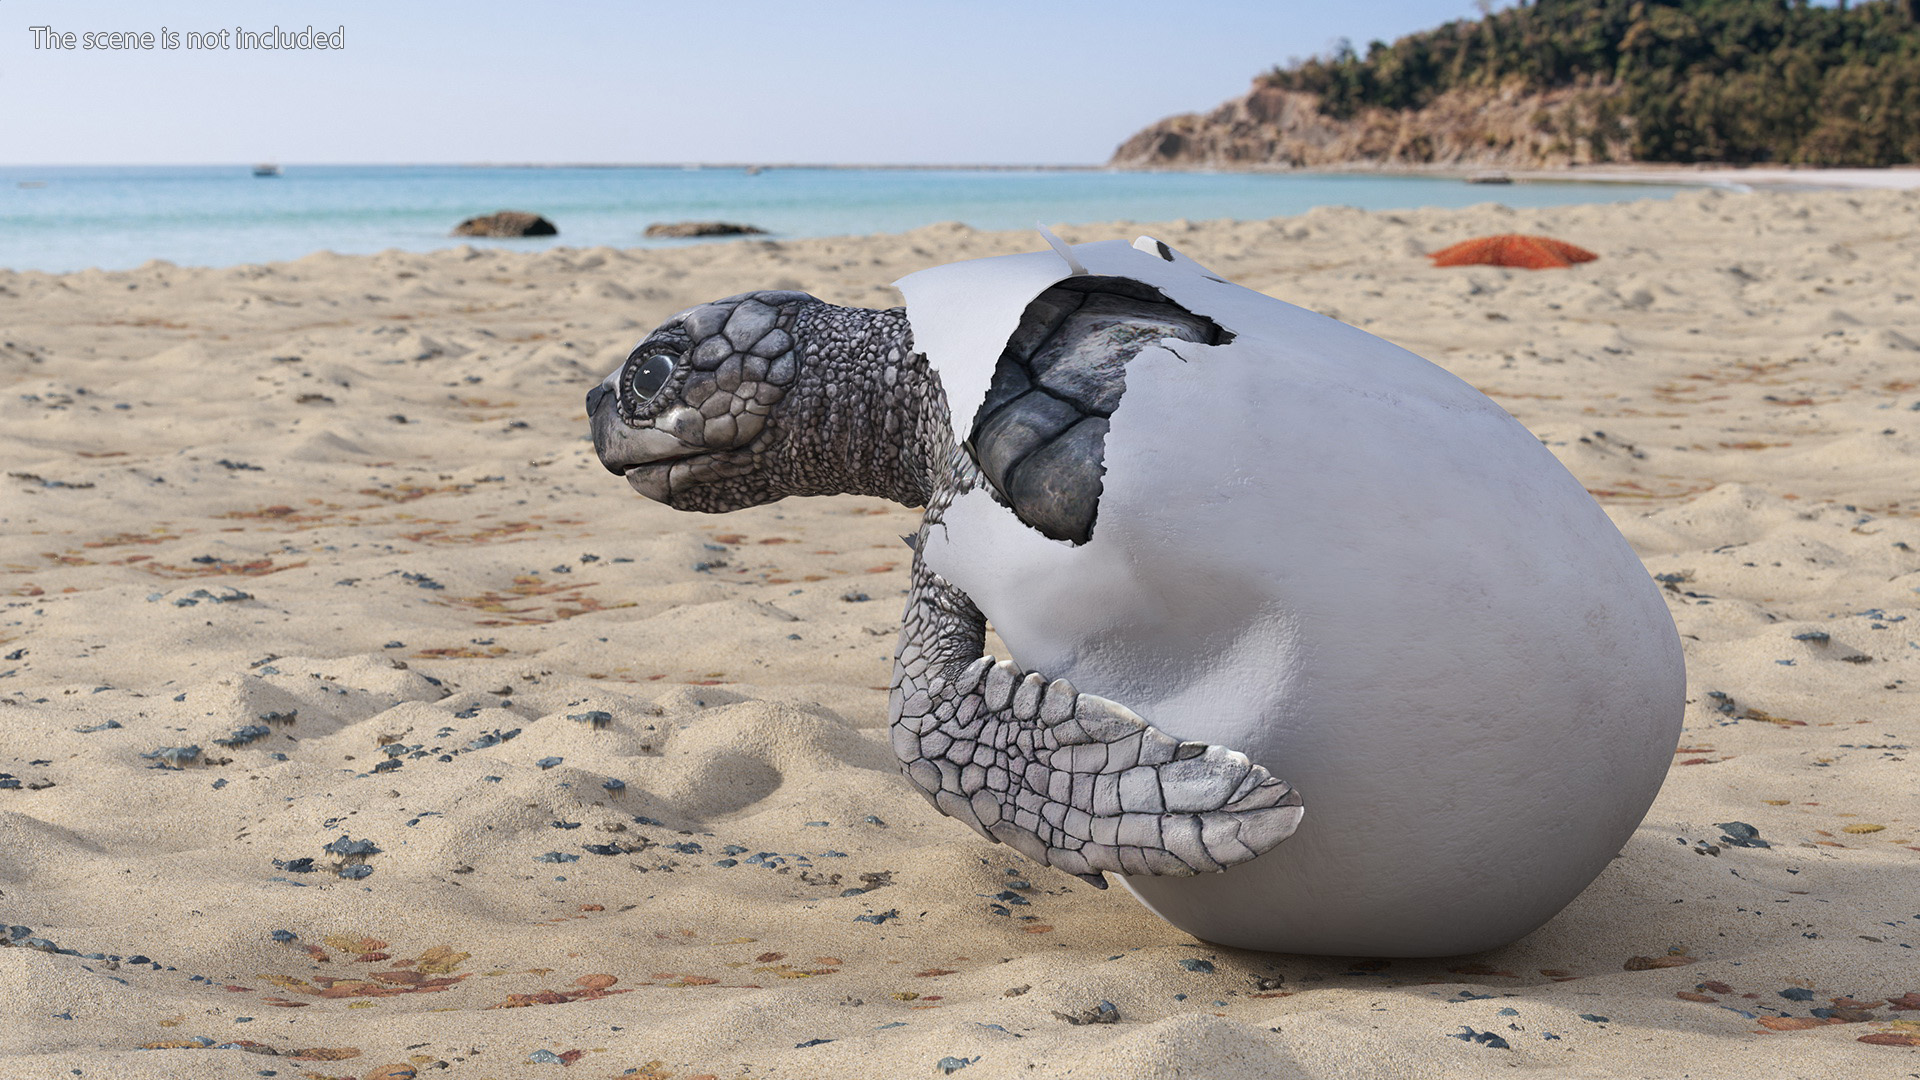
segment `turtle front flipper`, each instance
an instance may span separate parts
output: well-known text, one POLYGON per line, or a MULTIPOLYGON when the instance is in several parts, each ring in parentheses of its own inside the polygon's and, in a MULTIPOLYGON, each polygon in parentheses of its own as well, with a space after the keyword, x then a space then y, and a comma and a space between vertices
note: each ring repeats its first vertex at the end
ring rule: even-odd
POLYGON ((964 594, 916 560, 910 599, 897 652, 890 705, 892 743, 906 776, 940 811, 1033 858, 1105 888, 1101 872, 1183 876, 1226 868, 1252 859, 1289 837, 1304 813, 1296 791, 1236 750, 1173 739, 1124 706, 983 654, 985 618, 964 594))

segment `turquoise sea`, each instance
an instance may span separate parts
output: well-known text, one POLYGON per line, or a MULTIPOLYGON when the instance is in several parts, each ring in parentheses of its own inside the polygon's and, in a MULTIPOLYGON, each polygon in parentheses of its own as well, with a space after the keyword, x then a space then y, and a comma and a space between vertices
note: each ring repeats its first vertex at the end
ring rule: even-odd
POLYGON ((455 245, 449 230, 466 217, 508 208, 542 213, 559 227, 559 237, 472 242, 529 251, 554 246, 664 246, 690 242, 644 240, 645 226, 658 221, 723 220, 754 225, 779 238, 894 232, 955 220, 986 230, 1098 221, 1277 217, 1332 203, 1376 210, 1498 202, 1523 207, 1667 197, 1679 187, 1602 183, 1523 183, 1478 186, 1447 178, 1335 174, 1160 173, 1039 169, 921 169, 676 167, 287 166, 279 177, 259 178, 246 166, 58 167, 0 166, 0 268, 57 271, 131 268, 153 258, 184 265, 222 266, 293 259, 316 250, 367 254, 391 248, 422 252, 455 245))

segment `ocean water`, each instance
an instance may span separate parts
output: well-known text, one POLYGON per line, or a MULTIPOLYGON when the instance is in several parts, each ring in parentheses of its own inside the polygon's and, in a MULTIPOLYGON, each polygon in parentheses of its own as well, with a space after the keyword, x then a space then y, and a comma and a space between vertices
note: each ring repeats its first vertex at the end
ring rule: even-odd
POLYGON ((281 177, 258 178, 245 166, 65 167, 0 166, 0 268, 54 271, 131 268, 155 258, 183 265, 218 266, 286 260, 324 249, 342 253, 434 250, 467 242, 529 251, 555 246, 667 246, 695 242, 647 240, 642 233, 651 222, 721 220, 752 224, 779 238, 894 232, 955 220, 982 229, 1028 228, 1035 224, 1290 216, 1329 203, 1376 210, 1498 202, 1529 207, 1666 197, 1681 189, 1671 186, 1557 182, 1478 186, 1446 178, 1332 174, 1155 173, 1072 170, 860 169, 623 167, 285 166, 281 177), (459 220, 504 208, 542 213, 560 229, 558 237, 469 241, 448 236, 459 220))

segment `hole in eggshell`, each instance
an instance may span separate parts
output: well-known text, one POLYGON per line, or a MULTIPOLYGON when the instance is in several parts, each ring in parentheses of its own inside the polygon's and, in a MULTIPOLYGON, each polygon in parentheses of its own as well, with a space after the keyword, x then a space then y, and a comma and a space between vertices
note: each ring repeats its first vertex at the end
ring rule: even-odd
POLYGON ((1218 324, 1179 305, 1157 289, 1129 278, 1081 275, 1062 280, 1030 302, 1002 354, 966 446, 995 496, 1026 524, 1050 538, 1078 545, 1090 541, 1103 485, 1105 440, 1111 417, 1125 391, 1125 365, 1143 350, 1169 338, 1209 345, 1227 345, 1235 335, 1218 324))

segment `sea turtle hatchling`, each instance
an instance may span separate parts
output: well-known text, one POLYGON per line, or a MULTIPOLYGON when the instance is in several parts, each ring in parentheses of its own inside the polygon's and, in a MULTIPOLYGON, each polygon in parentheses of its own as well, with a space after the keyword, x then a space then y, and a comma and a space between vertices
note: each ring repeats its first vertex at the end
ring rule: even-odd
POLYGON ((1656 587, 1609 519, 1536 437, 1475 389, 1419 357, 1352 327, 1226 282, 1153 238, 1065 247, 948 265, 903 278, 904 310, 840 308, 792 290, 747 293, 689 309, 664 322, 586 399, 600 460, 644 495, 681 509, 721 513, 794 495, 862 493, 923 507, 890 696, 891 739, 907 780, 939 809, 988 837, 1100 886, 1111 871, 1156 914, 1203 939, 1246 948, 1348 955, 1450 955, 1504 945, 1546 922, 1596 877, 1638 824, 1661 784, 1679 729, 1685 680, 1677 635, 1656 587), (1019 662, 982 655, 989 620, 1019 662))

